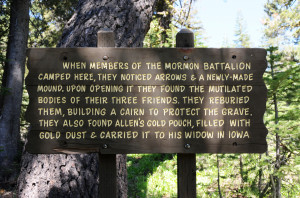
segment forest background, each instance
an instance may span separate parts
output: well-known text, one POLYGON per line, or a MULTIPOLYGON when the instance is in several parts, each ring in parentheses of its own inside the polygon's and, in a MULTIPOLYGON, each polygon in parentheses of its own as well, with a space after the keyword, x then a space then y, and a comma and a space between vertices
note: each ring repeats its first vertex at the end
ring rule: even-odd
MULTIPOLYGON (((264 120, 269 132, 267 137, 268 145, 268 152, 261 154, 197 154, 197 196, 204 197, 300 197, 300 157, 299 153, 300 141, 300 105, 299 101, 300 95, 300 68, 299 64, 300 52, 299 43, 300 27, 300 3, 296 0, 267 0, 264 9, 266 17, 262 19, 263 23, 264 33, 260 47, 267 49, 268 53, 268 67, 264 75, 264 79, 268 89, 268 101, 264 120)), ((127 162, 128 174, 128 197, 177 197, 177 172, 176 155, 168 154, 133 154, 128 156, 127 162)), ((149 30, 144 40, 144 47, 175 47, 176 33, 182 28, 187 28, 193 31, 195 35, 195 47, 207 47, 204 35, 205 28, 195 17, 194 0, 159 0, 156 5, 149 30)), ((32 0, 30 5, 28 47, 55 47, 59 42, 64 27, 76 9, 77 0, 58 1, 54 0, 32 0)), ((21 110, 19 152, 14 158, 14 165, 1 169, 2 175, 0 182, 0 196, 4 195, 9 191, 14 193, 19 170, 22 151, 29 125, 24 118, 29 99, 24 86, 21 110)), ((6 56, 9 33, 9 25, 12 0, 0 0, 0 62, 1 98, 11 93, 10 89, 5 86, 5 64, 9 61, 6 56)), ((251 43, 251 35, 247 34, 246 24, 242 16, 238 15, 236 19, 235 37, 233 41, 224 40, 219 47, 253 47, 251 43)), ((0 147, 0 152, 4 149, 0 147)))

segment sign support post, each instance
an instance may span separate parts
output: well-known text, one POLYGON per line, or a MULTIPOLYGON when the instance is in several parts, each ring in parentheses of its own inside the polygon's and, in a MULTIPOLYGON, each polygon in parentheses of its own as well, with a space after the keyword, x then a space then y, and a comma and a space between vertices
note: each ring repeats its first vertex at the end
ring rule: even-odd
MULTIPOLYGON (((177 176, 178 182, 178 198, 192 198, 196 197, 196 154, 184 154, 178 153, 177 156, 178 172, 177 176)), ((99 193, 100 197, 116 197, 116 154, 108 154, 102 155, 99 151, 99 193)), ((176 47, 194 47, 194 35, 192 31, 184 29, 177 33, 176 40, 176 47)), ((114 38, 114 33, 108 30, 98 31, 98 40, 97 47, 115 47, 114 38)))
MULTIPOLYGON (((196 154, 192 153, 186 154, 178 153, 177 156, 177 175, 178 197, 180 198, 196 198, 196 154)), ((177 33, 176 38, 176 47, 182 47, 193 48, 194 46, 194 36, 193 32, 187 29, 182 29, 181 31, 177 33)), ((184 149, 189 149, 190 144, 186 144, 184 149)))
MULTIPOLYGON (((104 154, 104 155, 100 152, 98 153, 99 157, 99 197, 104 198, 108 198, 117 197, 117 193, 116 170, 116 154, 104 154)), ((97 47, 115 47, 114 36, 114 32, 107 29, 108 30, 105 30, 99 31, 97 36, 98 38, 97 43, 97 47)))
POLYGON ((267 90, 262 77, 267 65, 266 50, 257 48, 194 48, 194 35, 192 31, 183 28, 176 36, 176 48, 115 48, 114 32, 107 30, 98 32, 98 47, 78 48, 62 48, 28 49, 28 73, 26 83, 30 101, 26 114, 26 119, 31 125, 25 150, 31 153, 49 154, 62 153, 99 153, 99 196, 105 198, 118 197, 117 172, 117 154, 142 153, 177 153, 178 198, 196 198, 196 153, 262 153, 267 151, 266 135, 268 131, 263 122, 263 115, 266 108, 267 90))

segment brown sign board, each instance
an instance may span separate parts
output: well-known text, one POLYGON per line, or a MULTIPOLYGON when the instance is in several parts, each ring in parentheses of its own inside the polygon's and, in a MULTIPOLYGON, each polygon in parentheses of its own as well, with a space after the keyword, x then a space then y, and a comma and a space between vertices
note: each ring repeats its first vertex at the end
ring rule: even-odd
POLYGON ((267 130, 263 122, 263 116, 266 108, 267 90, 262 77, 267 65, 265 49, 245 48, 241 49, 231 48, 222 49, 206 48, 169 48, 161 49, 131 48, 50 48, 40 49, 30 48, 28 52, 28 65, 29 73, 26 79, 26 87, 28 91, 30 100, 25 119, 31 123, 26 150, 31 153, 48 153, 99 152, 103 154, 132 153, 264 153, 267 149, 266 137, 267 130))

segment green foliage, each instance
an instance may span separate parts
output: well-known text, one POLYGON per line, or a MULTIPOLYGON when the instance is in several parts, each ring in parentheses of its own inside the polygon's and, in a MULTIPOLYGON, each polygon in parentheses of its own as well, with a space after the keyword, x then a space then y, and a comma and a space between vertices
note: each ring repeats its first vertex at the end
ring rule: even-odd
POLYGON ((0 95, 3 95, 1 96, 6 95, 10 94, 10 90, 12 89, 1 86, 0 89, 0 95))
MULTIPOLYGON (((298 197, 300 193, 300 181, 299 183, 300 163, 299 151, 300 145, 300 129, 299 125, 300 115, 300 105, 299 101, 300 95, 300 84, 299 47, 294 45, 299 39, 299 4, 295 1, 274 0, 270 1, 266 4, 266 12, 269 13, 269 18, 265 19, 265 32, 266 43, 268 47, 268 59, 269 65, 264 77, 265 82, 268 89, 268 99, 266 112, 264 118, 267 127, 269 131, 267 138, 269 148, 267 153, 263 154, 241 154, 243 155, 232 154, 220 155, 220 180, 221 190, 224 197, 268 197, 273 195, 273 189, 278 181, 281 181, 281 197, 298 197), (274 95, 276 95, 276 100, 278 117, 275 116, 274 99, 274 95), (276 152, 276 141, 280 140, 279 149, 279 156, 276 152)), ((216 164, 216 155, 201 154, 197 156, 197 187, 198 197, 219 197, 217 178, 218 176, 218 170, 216 164)), ((176 196, 173 190, 167 191, 170 193, 166 195, 160 192, 162 187, 166 190, 171 189, 163 186, 161 181, 165 179, 162 172, 153 171, 153 174, 142 175, 144 189, 153 189, 149 195, 155 195, 155 197, 170 196, 176 196), (155 183, 159 185, 151 185, 155 183)), ((150 47, 167 47, 172 45, 163 43, 160 36, 164 29, 159 29, 159 20, 155 18, 147 36, 145 46, 150 47)), ((235 41, 236 47, 250 47, 250 42, 249 36, 246 31, 244 21, 240 16, 237 20, 236 39, 235 41)), ((176 166, 175 159, 165 161, 176 166)), ((150 163, 157 164, 156 159, 152 159, 150 163)), ((163 166, 163 162, 159 162, 158 167, 163 166)), ((169 177, 173 180, 174 174, 169 177)))
POLYGON ((192 30, 200 30, 202 29, 201 22, 195 19, 193 16, 195 16, 197 12, 194 8, 193 10, 193 2, 195 1, 187 0, 175 0, 173 6, 173 20, 175 27, 180 28, 186 28, 192 30))
POLYGON ((147 180, 149 189, 147 194, 151 197, 176 197, 177 193, 177 170, 176 161, 176 157, 174 154, 173 158, 174 157, 173 159, 166 159, 159 165, 155 171, 147 180))
MULTIPOLYGON (((145 154, 136 154, 134 155, 128 155, 128 163, 129 197, 177 197, 177 159, 176 155, 145 154)), ((242 154, 243 158, 244 179, 242 180, 239 170, 240 166, 239 158, 240 154, 224 154, 219 156, 221 188, 224 197, 259 197, 260 192, 269 181, 269 175, 273 172, 267 168, 270 164, 270 159, 267 155, 253 154, 242 154), (259 186, 259 178, 261 174, 261 186, 259 186)), ((217 163, 217 155, 205 154, 197 154, 196 161, 197 197, 219 197, 217 180, 218 170, 216 165, 217 163)), ((299 185, 295 184, 289 191, 290 195, 296 195, 299 185)), ((284 167, 283 171, 294 171, 284 167)), ((267 197, 265 193, 263 197, 267 197)))
POLYGON ((235 47, 250 47, 250 37, 246 32, 246 27, 243 16, 239 13, 237 18, 235 34, 236 40, 234 41, 235 45, 235 47))
MULTIPOLYGON (((30 11, 29 32, 28 47, 54 47, 58 44, 63 28, 73 13, 78 2, 77 0, 69 0, 65 1, 53 0, 32 0, 31 3, 30 11)), ((20 120, 21 140, 24 141, 26 136, 29 125, 25 119, 25 114, 27 107, 29 103, 29 97, 24 85, 23 90, 23 96, 21 110, 20 120)), ((25 76, 26 76, 27 71, 26 69, 25 76)))
POLYGON ((201 28, 200 30, 198 30, 194 31, 194 44, 195 48, 207 48, 207 45, 205 43, 205 39, 207 39, 203 37, 203 32, 201 28))
POLYGON ((192 6, 193 1, 181 0, 173 1, 175 0, 159 0, 156 6, 153 19, 150 25, 150 29, 145 37, 143 45, 150 48, 153 47, 176 47, 176 35, 181 28, 187 28, 193 31, 195 36, 195 47, 205 47, 203 40, 204 40, 203 35, 202 29, 200 21, 196 21, 193 17, 196 13, 192 6))
MULTIPOLYGON (((9 13, 10 15, 10 2, 6 0, 0 0, 0 43, 1 49, 2 49, 6 49, 2 47, 5 47, 7 40, 8 31, 9 27, 9 23, 8 22, 10 18, 9 13)), ((2 50, 4 51, 6 50, 2 50)), ((2 56, 2 53, 1 54, 2 56)))
MULTIPOLYGON (((269 53, 268 57, 269 67, 264 76, 269 91, 268 96, 267 111, 265 115, 265 119, 269 133, 268 137, 269 151, 268 155, 266 156, 270 164, 263 168, 268 169, 268 176, 276 178, 275 182, 281 182, 281 194, 288 196, 299 194, 299 176, 300 168, 296 158, 299 154, 300 142, 300 131, 299 127, 300 113, 299 92, 300 88, 299 84, 300 72, 299 62, 287 58, 289 53, 283 49, 285 48, 271 47, 267 49, 269 53), (277 105, 277 110, 274 106, 277 105)), ((269 189, 266 194, 273 194, 271 189, 269 189)))
POLYGON ((27 133, 28 132, 29 124, 26 120, 25 118, 25 114, 28 106, 29 104, 29 95, 25 86, 24 84, 23 86, 23 90, 22 103, 21 107, 20 122, 20 133, 21 141, 24 142, 25 142, 27 133))
MULTIPOLYGON (((269 132, 267 139, 269 147, 267 154, 242 154, 242 158, 237 154, 219 155, 220 175, 221 190, 224 197, 272 197, 272 178, 277 177, 282 180, 282 197, 299 197, 300 191, 299 175, 300 171, 300 129, 299 125, 300 115, 300 68, 299 64, 300 52, 300 47, 298 46, 300 30, 299 25, 300 18, 299 1, 293 0, 269 0, 265 6, 265 10, 269 17, 264 20, 266 47, 268 51, 268 58, 269 66, 264 76, 268 91, 268 97, 267 108, 264 119, 269 132), (276 135, 280 136, 279 168, 276 159, 276 135), (274 95, 276 95, 278 110, 278 119, 275 115, 274 95), (240 160, 242 159, 242 168, 240 160)), ((128 163, 129 197, 177 197, 177 173, 176 155, 146 154, 148 155, 128 155, 128 163)), ((195 47, 205 47, 201 24, 193 18, 194 12, 191 1, 183 0, 158 0, 153 18, 149 31, 144 40, 144 47, 176 47, 176 34, 182 28, 189 28, 195 32, 195 47)), ((74 0, 61 1, 55 0, 33 0, 31 6, 29 47, 54 47, 58 43, 63 27, 72 14, 78 1, 74 0)), ((218 176, 217 155, 205 154, 198 154, 196 169, 198 197, 219 197, 217 178, 218 176)), ((9 10, 10 0, 0 0, 0 79, 2 75, 4 65, 9 21, 9 10)), ((243 20, 240 16, 237 20, 236 38, 235 43, 237 47, 249 47, 249 36, 246 31, 243 20)), ((21 131, 25 133, 28 126, 24 118, 29 99, 28 94, 24 88, 21 119, 21 131)), ((1 89, 1 93, 8 94, 9 90, 1 89)), ((229 46, 228 41, 224 45, 229 46)), ((0 152, 4 150, 0 147, 0 152)))
POLYGON ((78 1, 74 0, 61 1, 55 0, 33 0, 31 4, 30 15, 30 24, 29 22, 30 27, 29 38, 29 46, 34 47, 55 47, 60 39, 63 28, 68 20, 74 12, 76 5, 78 1))
POLYGON ((265 11, 269 17, 264 20, 265 30, 265 35, 268 39, 268 43, 274 46, 285 45, 291 43, 297 44, 299 42, 300 28, 299 30, 300 23, 299 25, 300 17, 300 2, 296 0, 268 0, 268 3, 265 4, 265 11))
POLYGON ((163 27, 159 26, 159 21, 156 17, 155 19, 153 19, 150 25, 150 28, 144 40, 144 47, 152 48, 153 47, 165 48, 170 47, 175 47, 176 45, 176 40, 177 28, 172 24, 168 25, 171 27, 168 29, 164 29, 163 27))
POLYGON ((282 196, 291 197, 295 197, 299 196, 299 174, 300 170, 298 157, 300 145, 300 131, 299 127, 300 113, 299 92, 300 88, 299 84, 300 73, 299 60, 300 56, 298 44, 299 40, 300 2, 293 0, 269 0, 265 5, 265 10, 269 18, 264 19, 266 44, 268 52, 268 57, 269 67, 265 73, 264 78, 268 88, 268 97, 267 110, 265 115, 265 119, 269 133, 268 137, 269 151, 266 157, 269 164, 264 166, 264 169, 268 170, 268 174, 270 179, 268 188, 265 194, 275 196, 274 188, 281 193, 282 196), (278 184, 281 183, 281 190, 278 184))
POLYGON ((10 20, 10 2, 7 0, 0 0, 0 81, 2 81, 3 71, 4 73, 3 69, 5 64, 6 50, 6 46, 8 38, 9 25, 8 21, 10 20))
POLYGON ((128 156, 128 160, 127 165, 128 169, 129 193, 129 197, 170 197, 174 197, 177 192, 176 188, 177 184, 176 171, 177 173, 176 164, 176 156, 168 154, 163 155, 159 154, 133 154, 128 156))

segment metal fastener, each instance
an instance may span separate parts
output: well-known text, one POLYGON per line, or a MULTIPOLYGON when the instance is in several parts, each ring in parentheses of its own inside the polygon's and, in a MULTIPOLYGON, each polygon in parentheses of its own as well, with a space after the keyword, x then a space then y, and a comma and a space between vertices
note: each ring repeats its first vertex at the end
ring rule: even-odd
POLYGON ((102 148, 105 149, 109 148, 108 147, 108 145, 107 144, 103 144, 102 148))
POLYGON ((103 55, 103 60, 108 60, 109 58, 109 57, 105 55, 104 57, 103 55))
POLYGON ((186 144, 183 146, 187 149, 190 149, 191 147, 191 145, 190 144, 186 144))
POLYGON ((183 58, 186 62, 189 58, 189 57, 185 55, 183 58))

